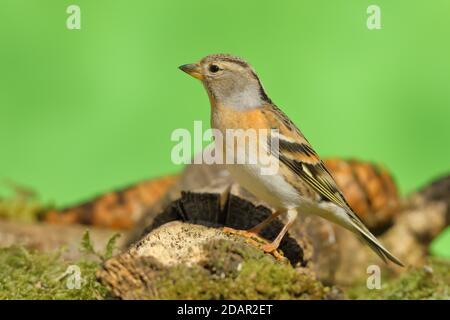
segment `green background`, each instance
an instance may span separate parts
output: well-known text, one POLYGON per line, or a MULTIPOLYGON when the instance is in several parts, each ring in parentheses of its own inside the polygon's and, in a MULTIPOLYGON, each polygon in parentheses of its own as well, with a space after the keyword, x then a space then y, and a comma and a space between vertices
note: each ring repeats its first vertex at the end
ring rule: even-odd
POLYGON ((182 170, 170 160, 172 130, 179 128, 193 129, 193 120, 209 121, 209 102, 201 85, 177 69, 179 65, 195 61, 210 53, 225 52, 242 56, 252 63, 263 82, 270 97, 295 121, 322 156, 355 157, 380 163, 392 170, 404 194, 435 178, 450 171, 450 37, 450 0, 416 1, 312 0, 308 1, 214 0, 191 1, 79 0, 65 1, 43 0, 0 0, 0 179, 9 179, 36 189, 45 201, 53 201, 59 205, 71 204, 108 190, 127 185, 139 180, 182 170), (382 11, 382 29, 369 31, 366 26, 366 10, 369 4, 378 4, 382 11), (71 3, 81 6, 81 30, 66 30, 67 8, 71 3))

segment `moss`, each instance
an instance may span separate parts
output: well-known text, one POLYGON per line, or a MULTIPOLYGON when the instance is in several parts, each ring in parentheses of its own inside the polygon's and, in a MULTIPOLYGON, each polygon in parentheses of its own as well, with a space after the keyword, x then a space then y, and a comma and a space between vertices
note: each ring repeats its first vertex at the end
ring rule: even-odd
POLYGON ((95 280, 95 271, 99 268, 99 263, 85 260, 73 262, 64 261, 58 253, 49 254, 29 251, 21 247, 12 247, 0 249, 0 296, 0 300, 7 299, 102 299, 108 296, 107 289, 95 280), (74 287, 73 274, 67 274, 67 270, 75 269, 79 268, 81 277, 80 288, 74 287), (71 284, 73 289, 69 289, 71 284))
POLYGON ((369 290, 364 286, 359 286, 349 289, 347 292, 348 297, 352 299, 376 299, 399 300, 438 299, 442 299, 446 300, 450 299, 450 261, 431 259, 428 266, 411 270, 402 274, 399 278, 385 279, 382 283, 382 288, 379 290, 369 290))
MULTIPOLYGON (((95 272, 100 268, 100 262, 105 258, 102 254, 98 260, 87 259, 87 255, 93 253, 87 252, 84 258, 77 261, 66 261, 62 259, 61 252, 55 253, 43 253, 35 251, 29 251, 22 247, 15 246, 0 249, 0 300, 7 299, 40 299, 44 300, 51 299, 77 299, 81 300, 102 299, 106 298, 110 296, 108 290, 96 280, 95 272)), ((117 236, 113 236, 108 243, 105 254, 108 255, 112 254, 113 246, 117 236)), ((88 233, 83 237, 82 246, 85 250, 86 243, 90 241, 88 233)))
POLYGON ((322 299, 331 297, 329 288, 325 287, 308 272, 302 272, 294 268, 288 263, 275 262, 273 258, 262 253, 258 250, 241 244, 228 241, 219 241, 206 245, 207 257, 202 263, 190 267, 181 265, 163 270, 155 282, 155 295, 148 298, 167 299, 322 299))
POLYGON ((18 185, 12 182, 3 183, 1 184, 6 186, 9 190, 9 195, 6 197, 0 197, 0 218, 26 222, 34 222, 48 210, 48 207, 44 206, 39 200, 37 194, 32 190, 26 187, 18 185))

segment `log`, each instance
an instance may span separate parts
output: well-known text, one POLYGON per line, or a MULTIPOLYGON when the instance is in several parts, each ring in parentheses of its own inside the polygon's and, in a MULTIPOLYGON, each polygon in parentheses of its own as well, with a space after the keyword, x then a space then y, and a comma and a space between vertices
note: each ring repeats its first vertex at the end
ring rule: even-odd
MULTIPOLYGON (((208 166, 200 165, 193 165, 187 167, 185 172, 162 200, 145 215, 143 219, 131 233, 126 243, 131 246, 157 228, 168 222, 177 220, 200 224, 211 227, 221 227, 225 226, 237 229, 247 229, 266 219, 274 210, 269 206, 256 198, 237 184, 232 182, 227 172, 220 166, 212 165, 208 166)), ((313 246, 308 237, 314 234, 314 241, 321 244, 328 244, 332 229, 325 220, 312 218, 309 223, 296 222, 290 234, 295 234, 295 239, 289 235, 284 238, 279 248, 294 266, 305 267, 313 265, 313 246), (318 232, 307 231, 308 227, 313 224, 318 232)), ((283 226, 282 220, 276 220, 260 235, 269 240, 273 240, 283 226)), ((335 263, 334 245, 324 245, 321 250, 323 256, 327 257, 329 269, 325 273, 334 274, 332 270, 335 263)))
MULTIPOLYGON (((139 239, 151 232, 155 229, 168 222, 178 220, 204 225, 210 227, 229 227, 240 230, 247 229, 257 224, 267 218, 273 211, 268 206, 263 204, 238 185, 234 183, 230 184, 228 179, 220 178, 212 181, 210 186, 202 187, 186 191, 181 191, 180 197, 172 201, 168 207, 154 217, 153 221, 138 238, 139 239)), ((281 243, 280 248, 293 265, 299 264, 303 266, 307 265, 308 261, 307 257, 312 255, 310 254, 311 247, 306 239, 302 239, 302 234, 299 234, 298 239, 294 240, 288 236, 281 243)), ((272 225, 262 232, 262 236, 269 240, 273 240, 282 228, 283 224, 279 221, 275 221, 272 225)))
MULTIPOLYGON (((229 226, 238 229, 246 229, 257 224, 274 211, 270 206, 256 199, 248 192, 232 181, 223 167, 214 165, 190 165, 161 201, 147 213, 132 232, 126 243, 131 245, 156 228, 168 222, 176 220, 187 221, 217 227, 229 226)), ((384 265, 375 254, 348 231, 318 217, 300 215, 280 247, 294 266, 311 266, 324 283, 337 284, 349 284, 366 276, 366 270, 369 265, 376 264, 388 272, 399 273, 402 269, 392 264, 384 265)), ((411 200, 407 199, 399 204, 395 201, 386 201, 386 203, 395 203, 396 213, 385 214, 375 225, 379 239, 407 265, 419 265, 424 262, 427 252, 426 248, 430 240, 424 241, 428 234, 434 236, 449 223, 444 221, 447 213, 445 204, 425 201, 425 205, 420 206, 411 204, 411 200), (418 215, 422 217, 422 222, 417 222, 418 215), (414 230, 420 225, 421 231, 414 230)), ((282 221, 278 220, 262 233, 263 237, 270 240, 281 229, 282 221)), ((396 192, 386 191, 387 194, 396 192)), ((368 216, 372 215, 377 214, 372 212, 368 216)))
POLYGON ((342 298, 340 294, 334 290, 325 290, 310 268, 299 267, 296 271, 290 264, 278 261, 243 241, 241 237, 224 233, 221 229, 208 227, 198 224, 175 221, 163 225, 155 229, 134 245, 126 252, 107 261, 97 273, 98 279, 107 286, 115 297, 123 299, 333 299, 342 298))

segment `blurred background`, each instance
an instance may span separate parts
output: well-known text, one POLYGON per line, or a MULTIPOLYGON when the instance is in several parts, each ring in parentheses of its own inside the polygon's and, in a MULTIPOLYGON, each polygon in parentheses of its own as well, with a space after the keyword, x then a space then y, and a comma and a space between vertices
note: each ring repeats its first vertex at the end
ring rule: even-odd
MULTIPOLYGON (((445 0, 423 1, 352 0, 324 1, 199 0, 191 1, 143 0, 97 1, 1 0, 0 6, 0 179, 27 185, 38 192, 42 199, 60 206, 73 204, 101 193, 145 179, 180 171, 182 167, 172 164, 170 156, 173 143, 169 138, 175 128, 193 129, 193 120, 203 120, 206 127, 209 123, 209 102, 201 84, 176 69, 179 65, 195 61, 210 53, 224 52, 242 56, 254 66, 273 101, 294 120, 323 157, 335 156, 371 160, 386 166, 394 175, 401 190, 405 194, 450 171, 450 42, 450 2, 445 0), (75 3, 81 7, 81 30, 66 29, 67 7, 75 3), (381 7, 381 30, 368 30, 366 9, 371 3, 381 7)), ((0 194, 8 194, 8 189, 2 187, 0 194)))

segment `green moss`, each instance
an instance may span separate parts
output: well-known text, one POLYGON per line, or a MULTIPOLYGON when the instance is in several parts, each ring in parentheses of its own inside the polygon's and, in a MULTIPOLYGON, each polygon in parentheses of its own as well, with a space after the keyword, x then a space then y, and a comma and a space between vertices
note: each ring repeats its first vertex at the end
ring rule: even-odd
POLYGON ((16 246, 0 249, 0 300, 7 299, 40 299, 44 300, 51 299, 77 299, 81 300, 102 299, 110 297, 108 290, 97 281, 95 273, 100 267, 101 263, 112 256, 116 241, 119 235, 115 234, 109 240, 103 253, 94 251, 90 238, 89 232, 86 232, 80 242, 80 250, 85 254, 79 261, 66 261, 61 256, 62 252, 46 253, 28 250, 22 247, 16 246))
POLYGON ((250 247, 228 241, 219 241, 207 245, 205 249, 209 252, 207 259, 198 265, 190 267, 182 265, 163 270, 155 282, 155 295, 148 298, 169 299, 320 299, 329 298, 330 289, 325 287, 308 272, 301 272, 287 263, 275 262, 273 258, 262 253, 258 250, 250 247))
POLYGON ((21 247, 0 248, 0 300, 7 299, 101 299, 109 296, 106 288, 96 281, 95 273, 100 263, 84 260, 72 262, 63 261, 59 253, 50 254, 34 252, 29 251, 21 247), (80 289, 76 288, 74 280, 75 278, 73 273, 67 274, 68 270, 79 269, 81 278, 80 289))
POLYGON ((396 279, 387 279, 382 282, 382 288, 378 290, 370 290, 363 286, 359 286, 349 289, 347 292, 348 297, 355 299, 378 299, 401 300, 434 299, 450 299, 450 261, 432 259, 427 266, 406 272, 396 279))
POLYGON ((32 190, 26 187, 18 185, 12 182, 4 182, 1 184, 6 186, 9 190, 7 197, 0 197, 0 218, 26 222, 35 222, 42 214, 48 210, 48 207, 44 206, 39 200, 37 194, 32 190))
POLYGON ((42 253, 29 251, 21 247, 0 248, 0 300, 9 299, 103 299, 109 296, 107 289, 96 280, 95 273, 99 267, 99 262, 91 261, 84 259, 74 262, 64 261, 59 253, 42 253), (80 279, 78 289, 76 271, 79 271, 80 279))

